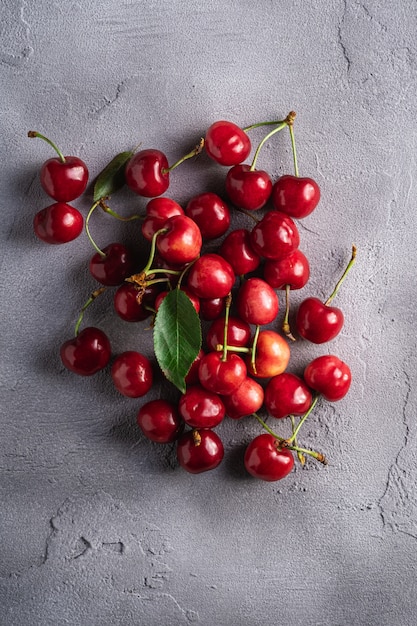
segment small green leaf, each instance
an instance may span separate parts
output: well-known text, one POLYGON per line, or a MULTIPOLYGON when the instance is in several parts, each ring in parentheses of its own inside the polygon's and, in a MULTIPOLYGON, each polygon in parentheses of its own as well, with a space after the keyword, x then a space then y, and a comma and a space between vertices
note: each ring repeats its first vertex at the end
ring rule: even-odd
POLYGON ((123 187, 125 183, 124 169, 127 162, 133 155, 135 151, 125 151, 115 156, 110 162, 101 172, 98 176, 95 182, 93 200, 96 202, 103 198, 108 197, 123 187))
POLYGON ((157 360, 166 378, 184 394, 186 389, 185 378, 201 347, 202 340, 200 319, 187 295, 179 289, 174 289, 163 299, 156 316, 154 327, 154 349, 157 360))

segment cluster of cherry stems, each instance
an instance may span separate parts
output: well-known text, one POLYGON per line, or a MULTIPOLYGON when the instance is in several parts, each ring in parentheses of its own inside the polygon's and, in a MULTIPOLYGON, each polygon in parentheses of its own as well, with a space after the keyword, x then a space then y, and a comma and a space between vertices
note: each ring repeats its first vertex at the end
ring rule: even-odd
MULTIPOLYGON (((189 472, 198 473, 217 468, 224 456, 224 446, 215 428, 226 417, 236 420, 249 416, 255 417, 265 430, 250 442, 244 454, 244 466, 251 475, 268 482, 284 478, 294 468, 294 452, 303 465, 308 455, 325 464, 327 459, 321 453, 299 446, 299 431, 320 397, 332 402, 342 399, 350 389, 351 369, 338 356, 326 354, 310 361, 301 377, 286 371, 294 338, 289 323, 289 292, 306 286, 310 273, 308 260, 299 247, 300 239, 296 221, 310 215, 320 201, 320 188, 312 178, 299 177, 293 127, 295 115, 292 111, 284 120, 257 123, 243 129, 229 121, 217 121, 210 126, 197 146, 171 166, 163 152, 152 148, 120 154, 103 172, 104 187, 114 191, 124 183, 132 192, 148 199, 144 215, 123 218, 109 208, 106 197, 96 198, 85 220, 79 211, 68 203, 85 193, 89 175, 86 164, 78 157, 65 155, 45 136, 31 130, 28 136, 43 138, 59 155, 44 162, 39 177, 44 190, 55 202, 34 215, 34 232, 44 243, 61 244, 74 240, 85 230, 95 250, 89 264, 90 273, 100 284, 83 306, 72 337, 61 346, 60 355, 65 368, 87 377, 106 367, 112 358, 108 336, 97 327, 80 328, 85 310, 108 286, 115 286, 114 310, 126 322, 140 322, 156 315, 166 295, 176 288, 186 294, 200 318, 209 324, 203 343, 184 378, 184 387, 177 403, 158 398, 142 403, 136 421, 145 436, 156 443, 176 443, 178 463, 189 472), (229 166, 225 182, 227 201, 212 191, 192 197, 184 209, 166 194, 171 172, 184 161, 203 152, 221 166, 229 166), (90 235, 89 220, 97 207, 122 220, 141 219, 141 232, 151 247, 147 266, 136 272, 134 254, 121 243, 113 243, 100 250, 90 235), (284 127, 289 129, 295 173, 281 176, 273 183, 268 173, 255 167, 263 144, 284 127), (281 437, 257 414, 261 409, 276 420, 291 419, 291 437, 281 437), (260 126, 272 127, 257 147, 251 164, 245 164, 252 150, 249 131, 260 126), (233 210, 253 218, 254 227, 229 230, 233 210), (281 332, 270 328, 279 313, 278 289, 285 293, 285 314, 281 332), (204 241, 220 240, 217 253, 202 250, 204 241)), ((354 262, 356 250, 353 245, 351 260, 326 302, 312 296, 302 301, 295 315, 295 327, 300 338, 320 345, 337 337, 344 323, 343 312, 330 304, 354 262)), ((111 365, 111 378, 118 392, 130 398, 144 397, 152 387, 155 366, 144 354, 130 350, 116 356, 111 365)))

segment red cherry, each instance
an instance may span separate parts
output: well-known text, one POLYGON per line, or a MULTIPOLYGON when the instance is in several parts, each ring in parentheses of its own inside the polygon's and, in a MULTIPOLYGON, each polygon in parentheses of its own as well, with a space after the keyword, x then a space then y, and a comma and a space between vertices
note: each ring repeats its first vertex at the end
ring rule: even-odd
POLYGON ((320 188, 313 179, 304 177, 304 178, 291 175, 284 175, 277 180, 273 186, 271 199, 274 209, 281 211, 297 219, 305 218, 315 209, 320 199, 320 188))
POLYGON ((158 150, 154 149, 147 149, 136 153, 127 163, 125 171, 125 179, 128 186, 133 192, 141 196, 148 197, 154 197, 162 195, 169 188, 169 175, 168 162, 165 154, 158 150))
POLYGON ((246 377, 247 369, 244 361, 238 355, 233 353, 227 354, 226 360, 223 360, 222 352, 209 352, 203 356, 200 362, 199 369, 199 379, 202 386, 210 391, 223 395, 228 395, 236 390, 246 377))
POLYGON ((217 319, 224 312, 225 306, 225 298, 218 298, 200 298, 200 316, 203 320, 207 321, 211 321, 217 319))
POLYGON ((139 302, 138 300, 138 289, 136 285, 132 283, 123 283, 116 291, 114 295, 114 307, 118 316, 125 321, 130 322, 138 322, 147 319, 152 313, 152 308, 154 308, 155 299, 158 292, 157 285, 152 285, 146 288, 139 302))
POLYGON ((292 452, 287 449, 279 447, 279 441, 272 435, 267 432, 257 436, 247 447, 244 458, 244 464, 247 471, 256 478, 266 481, 276 481, 282 479, 292 471, 294 464, 294 458, 292 452))
POLYGON ((220 164, 229 166, 238 164, 242 162, 249 156, 251 149, 251 143, 249 138, 245 131, 232 122, 222 120, 214 123, 208 128, 205 138, 205 148, 208 155, 215 161, 220 164))
POLYGON ((253 367, 250 356, 246 360, 248 371, 251 375, 261 378, 269 378, 282 373, 287 368, 290 357, 290 349, 286 340, 280 335, 272 330, 267 329, 260 331, 256 345, 255 362, 255 368, 253 367))
POLYGON ((289 415, 302 415, 310 408, 312 401, 312 395, 309 389, 303 380, 294 374, 286 372, 282 374, 272 377, 265 388, 265 406, 269 414, 276 418, 283 418, 289 415))
POLYGON ((176 215, 184 215, 184 212, 181 206, 175 201, 166 197, 157 197, 151 199, 146 206, 146 216, 142 223, 141 229, 143 235, 148 241, 152 240, 153 236, 158 230, 163 228, 167 219, 176 215))
POLYGON ((132 253, 123 244, 117 243, 111 243, 102 250, 105 256, 95 253, 91 259, 89 265, 89 269, 92 276, 100 283, 107 286, 114 286, 119 285, 128 277, 133 273, 134 267, 134 262, 132 253))
POLYGON ((142 397, 150 390, 153 380, 153 373, 151 364, 146 356, 135 351, 126 351, 121 354, 114 360, 111 370, 111 374, 113 382, 116 388, 122 395, 133 398, 142 397))
POLYGON ((286 289, 287 284, 291 290, 295 290, 303 288, 309 280, 310 274, 310 267, 307 257, 298 248, 279 260, 266 259, 263 270, 263 277, 268 284, 275 289, 286 289))
POLYGON ((137 422, 143 433, 149 439, 158 443, 169 443, 177 440, 184 427, 184 423, 179 414, 175 405, 163 399, 157 399, 145 403, 139 410, 137 417, 137 422))
MULTIPOLYGON (((248 345, 251 335, 251 329, 248 323, 235 316, 230 315, 228 319, 227 336, 227 342, 228 350, 233 351, 233 347, 240 347, 248 345)), ((206 343, 208 348, 212 351, 216 351, 218 345, 222 345, 224 342, 224 335, 225 317, 221 317, 213 321, 208 330, 206 336, 206 343)))
POLYGON ((262 386, 252 378, 246 377, 241 384, 232 394, 223 397, 223 402, 228 416, 233 419, 239 419, 257 412, 262 406, 264 399, 264 391, 262 386))
POLYGON ((235 229, 226 236, 221 245, 220 250, 220 255, 228 261, 232 267, 236 275, 239 276, 255 271, 258 267, 261 260, 260 256, 253 250, 251 243, 251 235, 249 230, 245 229, 235 229))
POLYGON ((111 355, 111 348, 109 340, 105 333, 99 329, 94 327, 88 327, 83 330, 75 337, 64 342, 60 349, 60 355, 63 365, 69 370, 77 374, 84 376, 89 376, 94 374, 105 367, 109 362, 111 355))
POLYGON ((268 173, 262 170, 251 170, 251 166, 246 164, 236 165, 229 170, 227 174, 225 183, 226 191, 232 203, 241 208, 247 210, 257 210, 263 207, 269 199, 272 189, 272 182, 268 173))
POLYGON ((228 230, 230 223, 230 211, 228 206, 217 194, 210 192, 206 192, 193 197, 188 203, 185 209, 185 214, 195 221, 200 229, 203 239, 208 240, 214 239, 220 237, 228 230))
POLYGON ((304 378, 308 386, 318 392, 329 401, 337 401, 343 398, 349 390, 351 382, 351 371, 347 364, 334 355, 324 355, 315 359, 306 366, 304 373, 304 378))
POLYGON ((185 382, 187 386, 190 385, 194 385, 199 383, 199 374, 198 376, 200 362, 203 357, 205 353, 201 348, 196 358, 193 362, 185 378, 185 382))
POLYGON ((329 341, 336 337, 340 332, 344 323, 344 315, 341 309, 324 304, 319 298, 310 297, 302 301, 298 309, 296 317, 296 324, 297 330, 302 337, 314 343, 319 344, 329 341))
POLYGON ((218 425, 223 419, 225 415, 225 407, 219 395, 208 390, 197 384, 189 387, 181 397, 179 403, 179 412, 186 424, 194 428, 212 428, 218 425))
POLYGON ((168 231, 160 234, 157 238, 156 246, 159 253, 169 264, 180 265, 188 263, 196 259, 200 253, 202 242, 202 238, 201 233, 197 225, 192 219, 185 215, 174 215, 165 222, 164 227, 168 231))
POLYGON ((283 213, 276 211, 269 211, 256 225, 252 230, 251 235, 251 243, 254 250, 261 256, 267 259, 282 259, 298 247, 300 242, 300 236, 295 222, 288 216, 283 213))
POLYGON ((83 229, 84 219, 80 212, 75 208, 62 202, 57 202, 39 211, 34 217, 33 226, 36 236, 43 241, 50 244, 60 244, 69 242, 77 238, 81 233, 83 229))
POLYGON ((229 263, 219 255, 214 253, 206 253, 201 256, 192 266, 188 274, 187 283, 188 287, 200 298, 222 298, 229 294, 235 281, 235 275, 233 269, 229 263))
POLYGON ((191 473, 196 474, 214 469, 222 462, 224 455, 224 448, 221 439, 215 432, 210 429, 199 430, 195 429, 182 434, 177 443, 177 459, 182 468, 191 473))
POLYGON ((245 281, 239 290, 236 304, 239 317, 249 324, 260 325, 268 324, 276 318, 279 308, 279 303, 277 295, 270 285, 260 278, 253 277, 245 281))
POLYGON ((40 178, 41 186, 48 195, 59 202, 69 202, 81 196, 85 190, 87 185, 89 173, 86 164, 79 158, 75 156, 65 156, 63 161, 58 157, 47 160, 43 165, 40 172, 40 178))

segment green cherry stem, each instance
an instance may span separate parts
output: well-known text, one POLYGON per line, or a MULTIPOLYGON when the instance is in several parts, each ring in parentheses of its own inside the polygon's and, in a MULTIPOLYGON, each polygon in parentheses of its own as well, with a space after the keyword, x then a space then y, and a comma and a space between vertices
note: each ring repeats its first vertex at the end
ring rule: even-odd
POLYGON ((59 148, 48 138, 42 134, 36 131, 29 131, 28 133, 28 137, 31 138, 39 138, 43 140, 49 144, 56 152, 61 162, 64 163, 66 162, 63 154, 59 148))
POLYGON ((102 258, 106 258, 106 254, 98 247, 93 238, 91 234, 89 224, 91 216, 97 207, 104 201, 101 199, 93 203, 86 217, 85 224, 85 230, 88 238, 93 247, 96 251, 102 258))
POLYGON ((222 352, 223 350, 222 359, 221 359, 224 363, 227 359, 228 348, 227 344, 228 328, 230 309, 232 301, 232 297, 230 292, 226 298, 225 305, 225 317, 224 326, 223 343, 223 347, 222 352))
POLYGON ((125 217, 120 215, 111 209, 103 202, 104 203, 101 203, 102 210, 118 220, 124 222, 128 222, 133 221, 139 219, 144 219, 144 215, 135 214, 125 217))
POLYGON ((295 176, 299 178, 299 173, 297 156, 295 140, 294 133, 293 124, 295 116, 295 112, 291 117, 291 113, 290 112, 289 117, 288 126, 289 130, 292 150, 294 167, 295 176))
POLYGON ((260 325, 257 325, 255 331, 251 349, 251 366, 254 373, 256 376, 256 354, 257 344, 259 336, 260 330, 260 325))
POLYGON ((86 310, 98 296, 105 292, 107 288, 105 287, 101 287, 94 291, 82 307, 78 318, 75 327, 75 335, 76 337, 79 333, 79 329, 83 319, 84 314, 86 310))
POLYGON ((286 294, 285 303, 285 313, 282 325, 282 329, 287 338, 292 341, 296 341, 295 337, 292 335, 290 326, 289 322, 290 300, 290 292, 291 288, 288 283, 285 287, 285 296, 286 294))
POLYGON ((201 138, 198 144, 188 153, 182 157, 173 164, 167 168, 163 168, 162 173, 165 174, 170 172, 174 169, 180 165, 185 161, 196 156, 201 153, 204 147, 205 139, 201 138))
POLYGON ((287 443, 291 444, 296 441, 299 432, 302 426, 316 405, 318 400, 320 396, 319 394, 316 394, 313 399, 311 404, 308 410, 304 414, 301 418, 298 424, 294 430, 290 438, 288 440, 287 438, 287 443))
MULTIPOLYGON (((304 454, 300 451, 298 451, 297 454, 300 463, 303 465, 305 464, 305 458, 304 454)), ((295 419, 293 415, 290 415, 291 424, 292 428, 292 434, 294 434, 296 426, 295 423, 295 419)), ((293 442, 295 446, 299 446, 298 445, 296 437, 293 442)))
POLYGON ((261 127, 265 126, 274 125, 279 125, 283 124, 287 121, 285 120, 277 120, 273 121, 265 121, 253 124, 243 128, 242 130, 245 132, 261 127))
POLYGON ((326 301, 324 305, 329 305, 338 292, 340 287, 344 281, 348 274, 354 263, 356 258, 356 254, 357 250, 355 245, 352 245, 352 253, 351 258, 343 273, 341 277, 337 283, 332 293, 326 301))
POLYGON ((257 160, 260 152, 264 144, 275 134, 280 131, 287 126, 287 121, 284 121, 278 126, 267 134, 260 142, 256 149, 250 168, 250 171, 254 171, 256 167, 257 160))

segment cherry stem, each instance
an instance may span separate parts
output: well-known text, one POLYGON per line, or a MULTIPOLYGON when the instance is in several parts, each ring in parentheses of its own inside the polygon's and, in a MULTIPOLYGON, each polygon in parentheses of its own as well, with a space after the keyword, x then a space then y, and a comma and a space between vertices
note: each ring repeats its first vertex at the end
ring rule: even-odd
POLYGON ((286 122, 286 120, 276 120, 274 121, 266 121, 253 124, 249 126, 243 128, 242 130, 246 132, 259 127, 271 125, 278 125, 282 124, 286 122))
POLYGON ((225 362, 227 360, 228 344, 227 346, 228 328, 230 309, 232 301, 232 297, 230 293, 226 296, 225 305, 225 319, 224 324, 223 345, 223 349, 222 347, 223 352, 221 361, 225 362))
POLYGON ((79 330, 84 314, 86 310, 98 296, 105 292, 107 288, 105 287, 101 287, 94 291, 82 307, 77 321, 75 327, 75 336, 79 335, 79 330))
POLYGON ((167 168, 162 168, 162 173, 165 174, 170 172, 181 164, 185 161, 196 156, 201 153, 204 147, 205 139, 201 138, 199 143, 188 153, 182 157, 177 161, 173 164, 167 168))
POLYGON ((38 138, 42 139, 50 145, 56 152, 61 162, 64 163, 66 162, 63 154, 59 148, 48 138, 40 133, 36 131, 29 131, 28 133, 28 137, 31 138, 38 138))
POLYGON ((145 275, 148 273, 152 265, 154 259, 156 248, 156 241, 158 236, 163 233, 167 232, 167 228, 161 228, 154 233, 151 242, 151 246, 148 260, 146 264, 141 273, 145 275))
POLYGON ((282 325, 282 329, 287 338, 292 341, 296 341, 295 337, 292 335, 289 322, 290 300, 290 292, 291 288, 288 283, 285 287, 285 292, 286 296, 285 303, 286 303, 284 319, 282 325))
POLYGON ((106 258, 106 254, 98 247, 93 238, 90 232, 89 224, 90 218, 92 214, 97 207, 98 206, 102 206, 103 199, 100 199, 93 204, 90 209, 87 215, 85 222, 85 230, 89 240, 93 247, 96 251, 103 259, 106 258))
POLYGON ((287 121, 284 121, 276 128, 268 133, 261 141, 256 149, 250 168, 250 171, 254 171, 256 167, 256 163, 260 152, 263 146, 268 139, 276 133, 280 131, 287 126, 287 121))
POLYGON ((333 299, 336 295, 354 263, 356 258, 356 252, 357 250, 355 245, 352 245, 352 253, 351 258, 343 273, 341 277, 337 283, 332 293, 326 301, 325 304, 327 306, 331 303, 333 299))
POLYGON ((286 441, 290 444, 294 442, 295 444, 296 439, 301 428, 304 423, 310 414, 313 410, 320 396, 318 394, 314 396, 312 403, 309 408, 304 414, 301 418, 297 426, 293 431, 292 436, 286 441))
POLYGON ((251 354, 251 366, 255 375, 257 374, 255 361, 256 359, 256 351, 258 339, 260 331, 260 325, 257 325, 255 331, 254 338, 252 343, 251 354))
POLYGON ((296 148, 294 135, 293 124, 292 122, 288 124, 288 125, 290 136, 292 149, 294 168, 295 176, 299 178, 299 172, 298 165, 296 148))
POLYGON ((101 206, 102 210, 118 220, 123 222, 127 222, 139 219, 144 219, 143 215, 136 214, 126 217, 120 215, 111 209, 103 202, 102 204, 101 202, 101 206))
MULTIPOLYGON (((298 459, 300 463, 304 466, 305 464, 305 457, 300 450, 299 452, 298 450, 297 455, 298 459)), ((294 434, 295 428, 295 419, 293 415, 290 415, 291 424, 292 428, 292 434, 294 434)), ((298 446, 297 440, 295 437, 294 442, 294 446, 298 446)))

